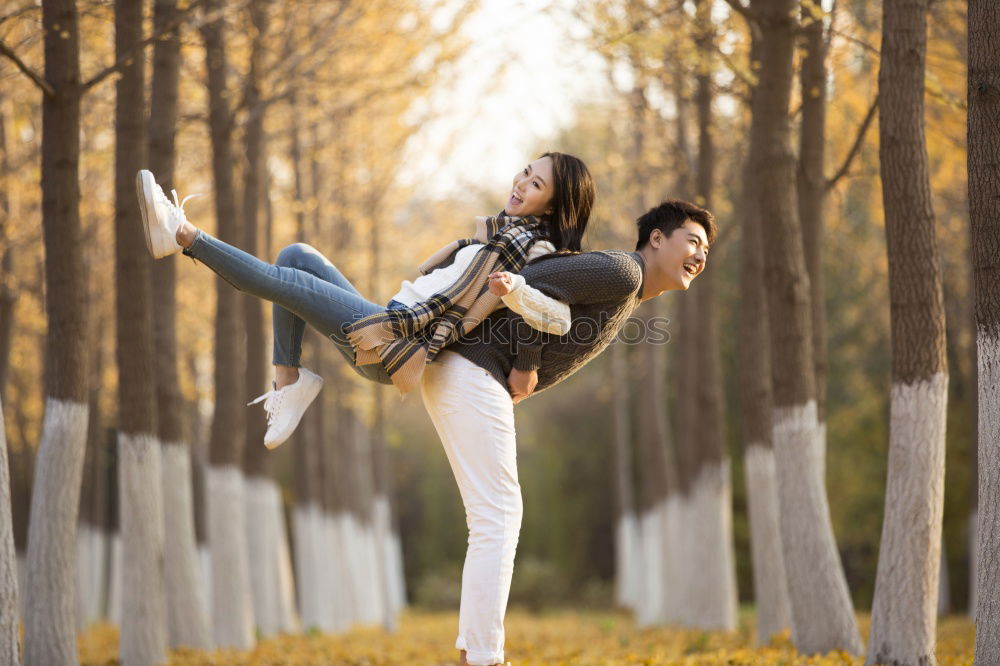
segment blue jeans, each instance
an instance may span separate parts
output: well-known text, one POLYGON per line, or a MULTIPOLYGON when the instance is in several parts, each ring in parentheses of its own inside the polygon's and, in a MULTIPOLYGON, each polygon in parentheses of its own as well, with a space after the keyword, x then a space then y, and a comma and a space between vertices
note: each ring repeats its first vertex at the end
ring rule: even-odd
POLYGON ((274 265, 262 261, 253 256, 199 230, 193 243, 184 253, 202 262, 237 289, 273 303, 273 364, 299 367, 304 329, 307 322, 332 341, 351 366, 361 377, 389 385, 391 380, 381 364, 355 366, 353 350, 343 331, 344 326, 365 316, 384 311, 385 307, 366 300, 328 259, 308 244, 297 243, 282 249, 274 265))

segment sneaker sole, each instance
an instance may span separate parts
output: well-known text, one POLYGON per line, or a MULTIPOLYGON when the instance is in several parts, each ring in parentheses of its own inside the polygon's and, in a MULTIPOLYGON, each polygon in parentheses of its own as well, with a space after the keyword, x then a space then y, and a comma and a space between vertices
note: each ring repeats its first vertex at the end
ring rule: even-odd
POLYGON ((145 238, 148 251, 153 258, 158 258, 154 251, 150 231, 148 215, 147 209, 153 206, 148 186, 145 181, 149 172, 145 170, 141 170, 137 173, 136 182, 136 187, 138 202, 141 214, 145 238))
POLYGON ((136 181, 136 191, 143 224, 145 238, 148 251, 155 260, 175 253, 179 249, 169 247, 163 248, 161 239, 154 239, 151 227, 150 217, 154 217, 154 223, 158 223, 155 219, 155 208, 152 194, 155 183, 152 173, 147 170, 139 170, 136 181))

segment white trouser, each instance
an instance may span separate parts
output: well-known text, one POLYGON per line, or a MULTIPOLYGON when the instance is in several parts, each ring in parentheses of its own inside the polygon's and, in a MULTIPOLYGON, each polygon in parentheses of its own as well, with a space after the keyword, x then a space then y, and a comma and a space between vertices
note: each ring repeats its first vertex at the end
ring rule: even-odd
POLYGON ((504 632, 503 621, 510 588, 515 554, 522 517, 522 502, 516 463, 516 443, 512 400, 508 392, 488 372, 455 353, 446 351, 424 369, 422 380, 423 401, 443 444, 464 503, 469 533, 467 554, 463 573, 457 649, 466 650, 469 666, 504 663, 504 632))

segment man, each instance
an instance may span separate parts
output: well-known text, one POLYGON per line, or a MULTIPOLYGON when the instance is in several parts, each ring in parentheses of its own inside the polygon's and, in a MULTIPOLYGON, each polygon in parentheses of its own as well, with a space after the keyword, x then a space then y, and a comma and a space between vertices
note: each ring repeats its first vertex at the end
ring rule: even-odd
POLYGON ((570 376, 603 351, 613 340, 640 303, 669 290, 684 290, 704 270, 709 248, 716 235, 715 219, 710 212, 685 201, 667 200, 638 218, 636 252, 608 251, 550 255, 526 265, 519 275, 496 273, 490 276, 490 290, 501 296, 525 281, 537 290, 570 306, 572 324, 567 334, 556 337, 532 329, 510 310, 497 310, 468 335, 452 344, 424 372, 422 386, 423 401, 447 452, 466 510, 470 538, 463 575, 457 647, 463 666, 503 664, 504 619, 522 513, 521 495, 517 475, 513 404, 570 376))

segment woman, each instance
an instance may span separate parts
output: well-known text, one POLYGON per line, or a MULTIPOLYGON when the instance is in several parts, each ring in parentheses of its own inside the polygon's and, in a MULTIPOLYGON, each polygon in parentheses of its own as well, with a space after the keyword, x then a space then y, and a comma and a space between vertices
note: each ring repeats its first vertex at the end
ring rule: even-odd
MULTIPOLYGON (((404 392, 417 385, 424 366, 444 347, 500 305, 495 295, 482 289, 493 271, 515 272, 532 259, 559 250, 578 251, 594 199, 594 185, 584 162, 563 153, 545 153, 514 177, 510 194, 500 217, 480 219, 477 237, 456 242, 424 263, 429 272, 412 282, 406 281, 386 307, 367 301, 327 259, 309 245, 297 244, 284 248, 272 266, 200 231, 186 219, 182 202, 169 202, 149 171, 141 171, 137 178, 137 192, 149 250, 156 259, 181 251, 201 261, 237 288, 273 302, 275 388, 250 404, 264 401, 269 425, 264 444, 271 449, 281 444, 290 436, 322 386, 322 379, 300 365, 301 344, 306 322, 330 338, 356 371, 372 381, 397 384, 404 392)), ((523 285, 502 296, 503 303, 523 315, 531 325, 559 334, 568 328, 569 308, 523 285)))

